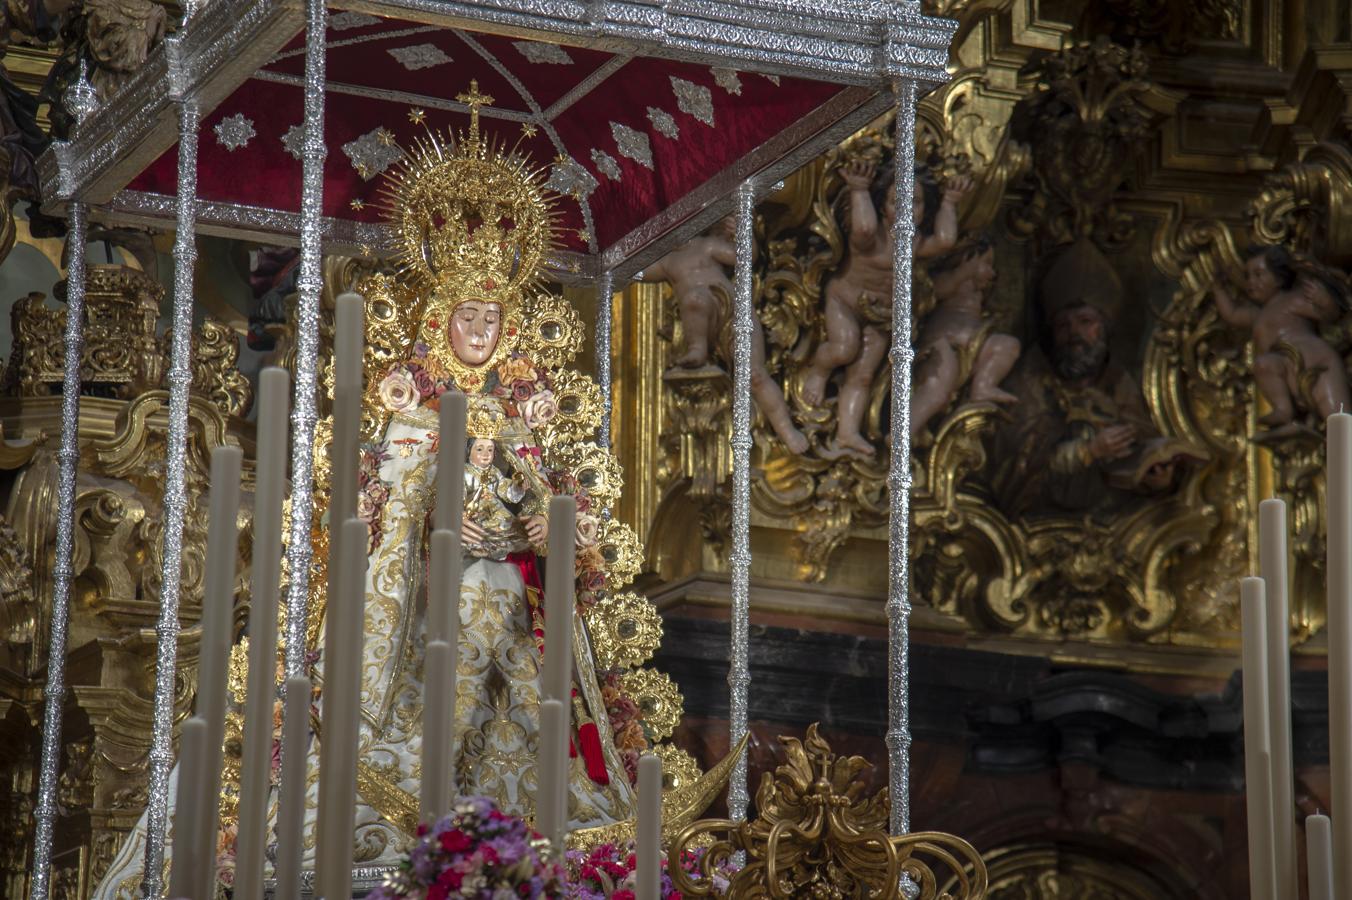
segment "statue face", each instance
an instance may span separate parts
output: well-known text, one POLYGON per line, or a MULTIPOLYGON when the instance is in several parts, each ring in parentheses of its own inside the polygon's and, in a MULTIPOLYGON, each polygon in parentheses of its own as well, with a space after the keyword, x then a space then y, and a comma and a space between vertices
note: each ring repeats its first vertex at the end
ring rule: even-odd
POLYGON ((1279 290, 1279 284, 1264 256, 1260 254, 1249 259, 1245 264, 1246 292, 1253 301, 1262 304, 1271 299, 1279 290))
POLYGON ((449 331, 452 350, 462 363, 472 366, 482 365, 490 359, 496 349, 501 329, 501 308, 499 304, 482 301, 470 300, 458 305, 453 314, 449 331))
POLYGON ((1053 365, 1062 378, 1073 380, 1097 377, 1106 363, 1109 351, 1106 328, 1107 323, 1102 314, 1092 306, 1083 304, 1059 311, 1052 321, 1053 352, 1053 365))
POLYGON ((472 440, 469 450, 469 462, 476 466, 488 466, 493 462, 494 454, 494 442, 487 439, 480 438, 472 440))

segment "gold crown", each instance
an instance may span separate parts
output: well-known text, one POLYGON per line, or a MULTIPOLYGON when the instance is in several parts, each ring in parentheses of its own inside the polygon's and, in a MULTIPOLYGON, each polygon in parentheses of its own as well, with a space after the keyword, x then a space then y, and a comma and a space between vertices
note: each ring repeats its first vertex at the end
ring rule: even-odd
POLYGON ((428 321, 446 321, 457 305, 470 299, 498 303, 506 315, 520 302, 524 289, 541 279, 544 256, 554 245, 554 199, 546 193, 544 171, 502 143, 490 143, 480 134, 479 110, 494 99, 480 93, 474 80, 469 91, 456 97, 470 108, 471 123, 468 132, 457 135, 448 130, 443 136, 431 131, 416 140, 385 179, 383 211, 397 232, 400 281, 428 298, 422 317, 428 321))
POLYGON ((483 439, 496 440, 502 432, 506 417, 499 404, 495 402, 473 402, 468 412, 466 423, 466 435, 472 439, 483 439))

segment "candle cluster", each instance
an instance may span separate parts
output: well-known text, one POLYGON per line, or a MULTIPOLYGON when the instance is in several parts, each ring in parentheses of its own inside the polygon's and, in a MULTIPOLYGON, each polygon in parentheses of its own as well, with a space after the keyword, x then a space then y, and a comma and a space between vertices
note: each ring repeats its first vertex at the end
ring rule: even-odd
MULTIPOLYGON (((170 897, 203 900, 215 895, 221 761, 238 529, 242 453, 227 446, 212 452, 207 574, 197 710, 182 729, 170 897)), ((248 686, 245 711, 235 896, 245 900, 262 897, 271 763, 287 438, 288 373, 276 368, 264 370, 260 380, 248 686)), ((422 822, 436 821, 451 808, 456 794, 452 768, 455 725, 467 409, 465 395, 451 392, 441 398, 437 497, 430 551, 420 814, 422 822)), ((328 518, 332 539, 323 650, 324 660, 360 660, 363 647, 368 528, 355 514, 361 414, 364 298, 348 293, 337 300, 331 491, 328 518)), ((556 495, 549 507, 545 634, 539 715, 537 829, 559 850, 567 843, 569 743, 575 613, 576 500, 556 495)), ((360 665, 326 666, 316 738, 319 747, 316 889, 319 896, 351 897, 360 717, 360 665)), ((285 900, 300 896, 311 690, 309 678, 291 677, 285 683, 276 862, 276 896, 285 900)), ((651 754, 640 760, 638 789, 637 898, 657 900, 661 871, 661 762, 651 754)))
MULTIPOLYGON (((1301 897, 1296 847, 1294 785, 1291 733, 1287 519, 1285 503, 1272 499, 1259 504, 1259 556, 1261 577, 1241 580, 1243 657, 1245 766, 1251 896, 1257 900, 1301 897)), ((1335 839, 1346 845, 1352 816, 1352 611, 1347 607, 1352 598, 1352 415, 1337 412, 1327 420, 1327 610, 1331 799, 1336 821, 1320 813, 1305 818, 1308 899, 1315 900, 1352 896, 1352 854, 1342 853, 1335 863, 1332 851, 1335 839)))

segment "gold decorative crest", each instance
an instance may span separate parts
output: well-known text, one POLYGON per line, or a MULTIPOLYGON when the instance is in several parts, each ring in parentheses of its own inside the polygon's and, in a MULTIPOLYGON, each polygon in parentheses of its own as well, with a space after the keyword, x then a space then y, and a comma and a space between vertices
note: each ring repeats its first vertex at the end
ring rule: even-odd
POLYGON ((672 679, 665 673, 649 669, 638 669, 625 674, 622 679, 623 689, 642 710, 644 726, 651 741, 659 741, 669 737, 679 723, 683 705, 683 698, 672 679))
POLYGON ((663 632, 661 618, 656 609, 644 596, 631 592, 625 592, 607 597, 596 604, 587 614, 587 622, 597 659, 598 668, 605 670, 642 665, 649 660, 660 644, 663 632))

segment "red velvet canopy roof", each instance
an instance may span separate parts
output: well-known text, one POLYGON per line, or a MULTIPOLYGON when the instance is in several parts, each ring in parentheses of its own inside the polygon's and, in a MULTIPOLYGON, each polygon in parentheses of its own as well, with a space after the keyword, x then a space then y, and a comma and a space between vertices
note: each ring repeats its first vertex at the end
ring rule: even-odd
MULTIPOLYGON (((954 23, 922 16, 912 0, 837 0, 828 4, 770 0, 332 0, 326 37, 324 204, 321 225, 328 248, 390 245, 376 203, 383 173, 424 126, 465 128, 469 110, 460 97, 474 84, 494 101, 483 110, 485 133, 520 150, 549 172, 551 185, 561 194, 561 244, 574 255, 553 261, 557 271, 631 273, 727 211, 734 188, 750 178, 763 190, 891 106, 894 79, 941 82, 954 23)), ((54 215, 77 196, 102 218, 164 227, 174 220, 178 119, 199 108, 196 226, 200 231, 294 243, 299 232, 304 58, 302 9, 292 0, 209 0, 114 97, 83 122, 72 141, 57 143, 39 161, 47 210, 54 215)))
MULTIPOLYGON (((467 126, 466 105, 455 99, 475 83, 494 102, 483 110, 485 132, 519 148, 552 174, 552 185, 567 195, 559 207, 564 248, 587 253, 612 244, 792 124, 810 118, 850 88, 820 81, 745 73, 661 59, 627 56, 346 12, 332 16, 328 37, 324 215, 368 224, 381 221, 376 205, 382 172, 424 127, 467 126)), ((202 200, 298 213, 300 208, 304 35, 298 35, 204 118, 199 144, 198 195, 202 200)), ((176 191, 176 148, 169 149, 129 184, 130 190, 170 196, 176 191)))

